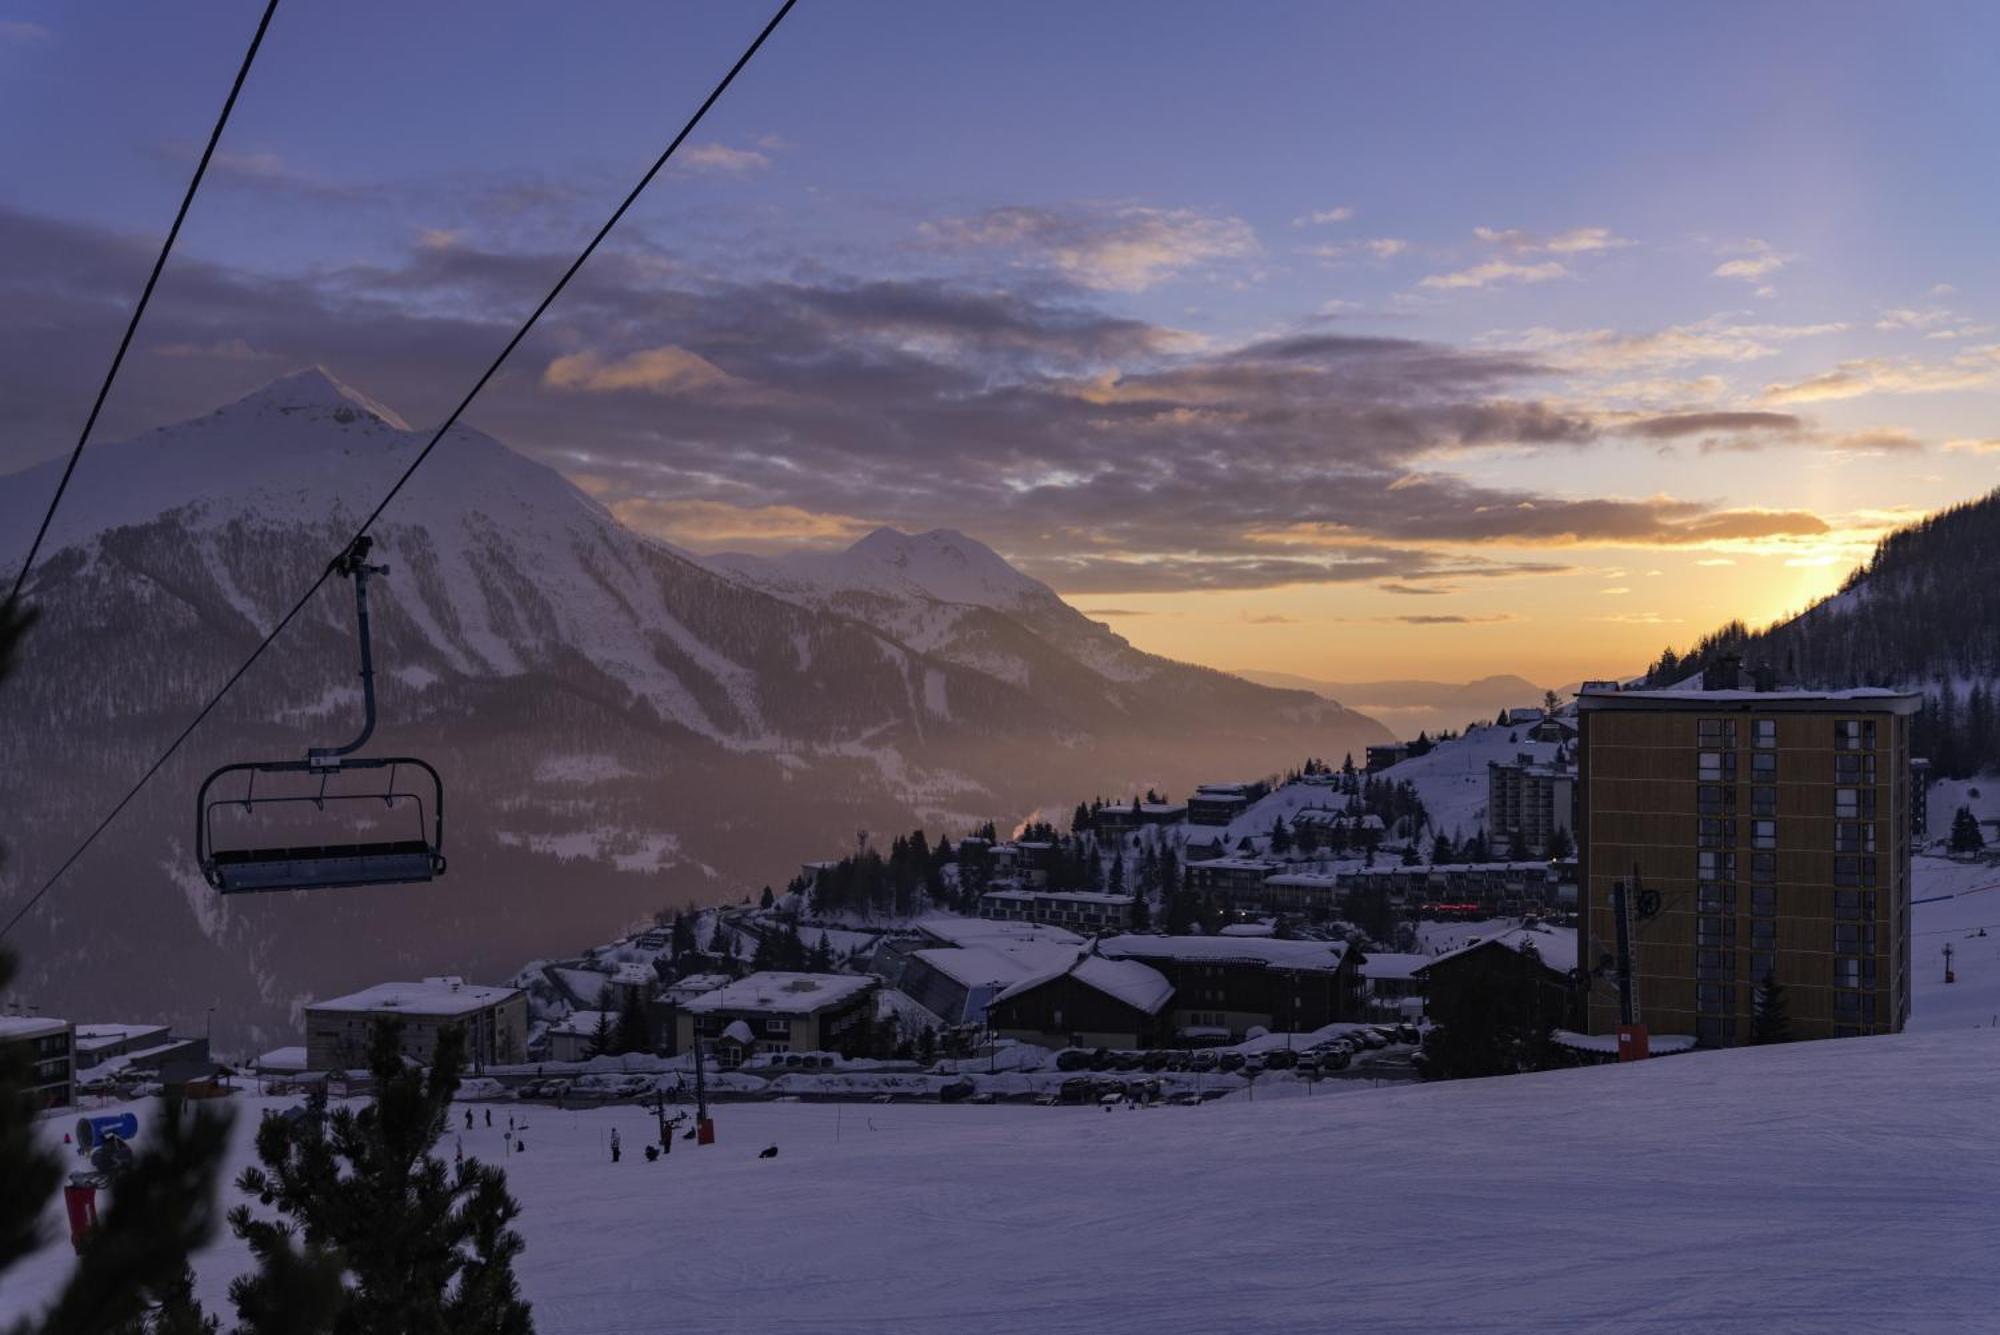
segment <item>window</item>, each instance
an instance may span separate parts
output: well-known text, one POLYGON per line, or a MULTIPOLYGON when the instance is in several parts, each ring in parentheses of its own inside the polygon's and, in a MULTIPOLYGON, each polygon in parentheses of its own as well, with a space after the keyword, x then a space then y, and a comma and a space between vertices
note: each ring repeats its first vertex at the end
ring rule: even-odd
POLYGON ((1752 727, 1753 746, 1760 749, 1771 749, 1777 747, 1777 736, 1776 721, 1772 719, 1760 719, 1754 721, 1752 727))
POLYGON ((1775 883, 1777 867, 1777 854, 1773 852, 1753 852, 1751 862, 1751 878, 1754 883, 1763 884, 1775 883))
POLYGON ((1697 812, 1704 815, 1720 815, 1733 810, 1735 803, 1735 787, 1719 784, 1702 784, 1697 789, 1697 812))
POLYGON ((1833 961, 1834 987, 1847 988, 1874 987, 1876 973, 1874 960, 1863 957, 1836 957, 1833 961))
POLYGON ((1775 953, 1752 953, 1750 957, 1750 977, 1759 983, 1768 977, 1775 977, 1775 953))
POLYGON ((1872 954, 1875 949, 1875 925, 1871 922, 1850 922, 1834 923, 1834 949, 1839 954, 1872 954))
POLYGON ((1777 788, 1770 786, 1758 786, 1752 788, 1752 816, 1776 816, 1777 788))
POLYGON ((1698 778, 1704 781, 1734 782, 1736 771, 1736 754, 1732 751, 1701 751, 1698 756, 1698 778))
POLYGON ((1876 769, 1875 756, 1872 752, 1840 752, 1835 755, 1836 781, 1843 784, 1872 784, 1876 782, 1876 769))
POLYGON ((1835 749, 1845 751, 1872 751, 1876 744, 1876 726, 1873 720, 1842 720, 1835 723, 1835 749))
POLYGON ((1734 1009, 1734 987, 1729 984, 1697 982, 1698 1011, 1709 1014, 1725 1013, 1734 1009))
POLYGON ((1702 950, 1697 952, 1697 978, 1701 980, 1720 981, 1733 981, 1735 966, 1735 952, 1720 950, 1702 950))
POLYGON ((1750 893, 1750 912, 1757 916, 1770 916, 1775 914, 1777 897, 1775 888, 1770 886, 1753 886, 1750 893))
POLYGON ((791 1023, 788 1019, 776 1018, 768 1018, 763 1021, 764 1032, 768 1034, 789 1036, 791 1031, 791 1023))
POLYGON ((1703 719, 1698 721, 1697 730, 1698 745, 1703 747, 1734 748, 1737 744, 1736 720, 1732 719, 1703 719))
POLYGON ((1697 855, 1699 881, 1732 881, 1736 879, 1736 855, 1732 852, 1720 852, 1712 850, 1700 850, 1697 855))
POLYGON ((1697 947, 1733 945, 1735 936, 1735 918, 1723 916, 1697 916, 1697 947))
POLYGON ((1734 843, 1735 835, 1735 821, 1710 817, 1702 817, 1698 823, 1698 846, 1706 848, 1723 847, 1734 843))
POLYGON ((1840 852, 1861 852, 1872 853, 1876 851, 1875 826, 1871 823, 1843 823, 1836 826, 1835 851, 1840 852))
POLYGON ((1873 857, 1836 856, 1834 860, 1834 882, 1836 886, 1872 886, 1876 883, 1877 859, 1873 857))
POLYGON ((1768 819, 1753 820, 1752 841, 1753 847, 1759 849, 1776 849, 1777 843, 1776 821, 1768 819))
POLYGON ((1752 778, 1760 782, 1774 780, 1777 775, 1777 753, 1766 751, 1754 753, 1752 757, 1752 778))
POLYGON ((1844 820, 1871 819, 1874 815, 1875 793, 1871 790, 1863 790, 1851 787, 1836 788, 1835 797, 1835 818, 1844 820))
POLYGON ((1877 900, 1875 891, 1859 890, 1836 890, 1834 894, 1834 915, 1836 919, 1860 920, 1873 921, 1876 915, 1877 900))
POLYGON ((1705 883, 1698 884, 1697 901, 1698 913, 1735 913, 1735 886, 1705 883))
POLYGON ((1750 946, 1753 951, 1768 952, 1775 950, 1775 921, 1770 919, 1753 919, 1750 923, 1750 946))

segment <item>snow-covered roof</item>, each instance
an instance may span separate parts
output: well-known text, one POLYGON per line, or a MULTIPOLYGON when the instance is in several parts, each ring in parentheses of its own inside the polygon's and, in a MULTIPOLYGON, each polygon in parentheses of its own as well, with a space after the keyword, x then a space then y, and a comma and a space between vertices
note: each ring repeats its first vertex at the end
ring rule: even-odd
POLYGON ((590 1036, 596 1033, 601 1024, 607 1026, 615 1024, 617 1017, 611 1012, 592 1010, 576 1010, 566 1017, 548 1026, 547 1033, 580 1036, 590 1036))
POLYGON ((670 985, 664 990, 664 995, 671 999, 683 1000, 727 986, 733 980, 729 974, 704 973, 686 976, 670 985))
POLYGON ((1265 884, 1280 887, 1310 889, 1332 889, 1338 886, 1338 875, 1327 873, 1292 872, 1275 874, 1265 878, 1265 884))
POLYGON ((1917 693, 1878 687, 1862 687, 1834 690, 1785 690, 1759 691, 1752 689, 1707 690, 1680 687, 1659 689, 1628 689, 1615 691, 1586 688, 1578 697, 1579 709, 1643 708, 1650 704, 1685 705, 1716 704, 1760 704, 1778 708, 1830 704, 1882 705, 1900 712, 1914 711, 1922 697, 1917 693))
POLYGON ((1241 783, 1212 783, 1198 785, 1194 794, 1198 798, 1221 799, 1246 796, 1248 785, 1241 783))
POLYGON ((757 973, 684 1002, 685 1011, 700 1014, 741 1011, 807 1016, 849 1000, 874 987, 876 979, 867 976, 768 971, 757 973))
POLYGON ((958 983, 969 988, 990 985, 1007 986, 1031 974, 1058 969, 1075 955, 1076 947, 1057 944, 1025 943, 1013 949, 997 949, 991 946, 943 947, 918 950, 912 954, 958 983))
POLYGON ((164 1037, 169 1033, 169 1027, 161 1024, 133 1024, 91 1023, 77 1025, 75 1031, 75 1047, 80 1054, 89 1054, 139 1038, 164 1037))
POLYGON ((658 975, 649 965, 638 963, 625 963, 619 965, 612 973, 611 978, 614 985, 632 987, 650 987, 657 982, 658 975))
POLYGON ((719 1037, 744 1046, 752 1045, 755 1041, 754 1033, 745 1021, 738 1019, 727 1025, 719 1037))
POLYGON ((943 943, 957 945, 999 945, 1003 943, 1031 943, 1082 946, 1083 938, 1065 929, 1051 925, 935 914, 920 918, 915 925, 923 934, 943 943))
POLYGON ((1012 984, 992 998, 994 1004, 1002 1003, 1067 975, 1112 998, 1149 1014, 1157 1013, 1173 995, 1172 984, 1157 971, 1135 960, 1113 959, 1097 954, 1084 954, 1064 964, 1032 974, 1012 984))
POLYGON ((1339 967, 1349 948, 1342 942, 1286 940, 1269 937, 1218 936, 1168 936, 1137 934, 1126 934, 1100 939, 1099 951, 1107 957, 1169 959, 1181 962, 1251 962, 1291 970, 1333 971, 1339 967))
MULTIPOLYGON (((1474 863, 1427 863, 1408 866, 1396 865, 1381 865, 1371 868, 1359 868, 1340 873, 1344 877, 1386 875, 1419 876, 1463 874, 1547 874, 1552 862, 1548 860, 1527 860, 1523 861, 1493 861, 1474 863)), ((1564 860, 1556 860, 1556 866, 1565 865, 1564 860)))
POLYGON ((433 1016, 445 1016, 469 1014, 522 995, 517 988, 471 985, 455 977, 425 979, 418 982, 387 982, 353 993, 312 1003, 306 1008, 310 1011, 369 1013, 391 1011, 433 1016))
POLYGON ((1531 946, 1544 964, 1560 973, 1575 970, 1578 960, 1578 943, 1576 929, 1538 924, 1514 928, 1482 938, 1458 949, 1430 958, 1423 967, 1457 957, 1496 943, 1518 953, 1531 946))
POLYGON ((11 1015, 0 1015, 0 1040, 14 1040, 39 1037, 59 1032, 68 1027, 66 1021, 47 1017, 11 1015))
POLYGON ((1226 871, 1276 871, 1280 864, 1259 858, 1237 857, 1221 857, 1191 865, 1203 868, 1226 871))
POLYGON ((1364 979, 1377 980, 1410 980, 1416 971, 1438 957, 1413 953, 1371 952, 1366 955, 1359 967, 1359 973, 1364 979))
POLYGON ((307 1069, 307 1048, 302 1045, 290 1045, 274 1049, 259 1056, 254 1064, 257 1069, 265 1071, 292 1072, 301 1072, 307 1069))

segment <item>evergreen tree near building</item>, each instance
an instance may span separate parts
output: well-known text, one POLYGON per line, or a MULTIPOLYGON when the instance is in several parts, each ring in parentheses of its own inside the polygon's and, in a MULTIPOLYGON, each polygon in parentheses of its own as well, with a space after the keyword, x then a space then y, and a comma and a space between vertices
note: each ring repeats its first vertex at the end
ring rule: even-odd
POLYGON ((674 915, 671 931, 670 948, 673 959, 679 959, 682 955, 693 953, 697 950, 693 917, 683 910, 674 915))
POLYGON ((453 1167, 431 1153, 446 1128, 464 1059, 464 1031, 455 1025, 441 1030, 431 1068, 413 1068, 402 1060, 399 1026, 388 1021, 375 1026, 369 1050, 377 1097, 366 1108, 330 1108, 323 1088, 310 1096, 303 1117, 267 1116, 257 1131, 258 1164, 243 1171, 237 1184, 265 1213, 241 1205, 229 1213, 230 1228, 248 1244, 258 1268, 233 1282, 230 1293, 249 1332, 320 1331, 365 1334, 423 1331, 433 1335, 531 1335, 534 1324, 512 1270, 524 1243, 511 1226, 519 1211, 501 1170, 469 1157, 453 1167), (311 1325, 285 1325, 269 1315, 279 1294, 318 1287, 322 1302, 311 1325))
POLYGON ((610 1013, 599 1009, 596 1013, 595 1028, 586 1049, 586 1057, 591 1058, 615 1054, 617 1037, 612 1025, 610 1013))
POLYGON ((771 886, 767 884, 763 887, 760 898, 760 907, 767 910, 773 907, 775 897, 771 886))
POLYGON ((1416 839, 1412 840, 1404 845, 1400 857, 1400 866, 1413 866, 1420 865, 1421 860, 1416 839))
POLYGON ((1281 815, 1275 818, 1271 831, 1269 848, 1272 853, 1281 855, 1289 852, 1294 844, 1291 833, 1281 815))
POLYGON ((638 1054, 651 1052, 652 1040, 644 1002, 638 989, 628 989, 623 1003, 620 1008, 613 1040, 619 1053, 638 1054))
POLYGON ((1566 859, 1575 855, 1575 847, 1573 838, 1568 828, 1558 827, 1551 832, 1547 847, 1547 855, 1550 860, 1566 859))
POLYGON ((1955 813, 1951 830, 1949 846, 1951 853, 1974 854, 1984 850, 1985 842, 1978 820, 1968 806, 1960 806, 1955 813))
POLYGON ((827 932, 823 928, 808 958, 807 967, 810 972, 830 972, 834 965, 833 953, 827 932))
POLYGON ((1524 833, 1516 827, 1508 832, 1507 851, 1507 860, 1517 862, 1526 861, 1529 855, 1524 833))
POLYGON ((1755 1044, 1783 1043, 1791 1040, 1787 997, 1784 989, 1772 973, 1767 972, 1755 991, 1751 1041, 1755 1044))

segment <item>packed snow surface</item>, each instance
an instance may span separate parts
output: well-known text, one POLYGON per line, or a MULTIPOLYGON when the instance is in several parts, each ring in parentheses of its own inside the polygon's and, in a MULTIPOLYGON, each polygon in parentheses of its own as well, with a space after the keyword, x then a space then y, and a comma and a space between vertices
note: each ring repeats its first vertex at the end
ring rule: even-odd
MULTIPOLYGON (((518 1107, 528 1151, 504 1159, 527 1247, 517 1269, 543 1335, 793 1331, 845 1335, 889 1330, 1097 1335, 1261 1331, 1960 1331, 1992 1328, 1994 1211, 2000 1166, 1990 1147, 1990 1110, 2000 1094, 2000 1033, 1988 1029, 1735 1050, 1514 1078, 1136 1111, 1011 1106, 723 1104, 714 1147, 678 1142, 667 1160, 609 1162, 605 1140, 616 1127, 629 1151, 652 1137, 650 1113, 633 1105, 577 1113, 518 1107)), ((0 1318, 40 1305, 72 1258, 59 1242, 26 1259, 0 1293, 0 1318)), ((197 1292, 216 1311, 247 1253, 227 1238, 199 1257, 197 1292)), ((462 1141, 466 1154, 500 1160, 504 1130, 482 1120, 462 1141)), ((228 1176, 249 1161, 256 1099, 243 1099, 228 1176)))

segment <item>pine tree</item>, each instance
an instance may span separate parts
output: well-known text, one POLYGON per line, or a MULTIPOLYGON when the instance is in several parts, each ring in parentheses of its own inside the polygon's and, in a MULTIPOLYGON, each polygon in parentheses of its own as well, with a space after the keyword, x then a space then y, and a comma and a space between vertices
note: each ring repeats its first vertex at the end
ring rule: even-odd
POLYGON ((807 965, 808 971, 822 973, 831 971, 834 963, 832 949, 828 935, 823 928, 808 958, 807 965))
POLYGON ((1271 830, 1269 846, 1272 853, 1281 855, 1289 852, 1293 844, 1292 836, 1283 819, 1280 815, 1275 819, 1271 830))
POLYGON ((1576 853, 1573 838, 1568 828, 1558 827, 1551 833, 1547 847, 1547 855, 1550 860, 1568 859, 1576 853))
POLYGON ((1777 981, 1774 974, 1766 973, 1755 992, 1751 1042, 1755 1044, 1783 1043, 1791 1040, 1787 999, 1783 985, 1777 981))
POLYGON ((696 951, 696 944, 693 918, 686 911, 680 911, 675 914, 671 931, 670 947, 673 958, 678 959, 684 954, 690 954, 696 951))
POLYGON ((760 900, 760 907, 767 910, 773 907, 775 897, 771 886, 767 884, 762 889, 760 900))
POLYGON ((612 1027, 610 1013, 599 1009, 596 1013, 596 1021, 593 1033, 586 1050, 586 1057, 591 1058, 616 1054, 617 1036, 612 1027))
MULTIPOLYGON (((259 1164, 244 1170, 237 1185, 275 1219, 238 1207, 229 1214, 231 1227, 249 1246, 259 1268, 230 1285, 240 1316, 263 1313, 272 1295, 308 1276, 334 1275, 337 1282, 324 1289, 320 1324, 297 1329, 364 1333, 422 1331, 435 1335, 532 1335, 531 1313, 518 1292, 512 1266, 524 1244, 511 1225, 519 1213, 501 1170, 470 1158, 453 1168, 431 1153, 446 1125, 464 1059, 464 1031, 454 1026, 440 1031, 431 1069, 411 1068, 402 1059, 399 1026, 388 1021, 375 1026, 369 1050, 377 1097, 365 1108, 329 1108, 323 1088, 310 1097, 303 1117, 267 1116, 256 1133, 259 1164)), ((251 1329, 272 1332, 288 1328, 262 1319, 251 1329)))
POLYGON ((622 1053, 639 1054, 650 1052, 652 1040, 644 1002, 638 988, 628 989, 619 1013, 614 1038, 618 1051, 622 1053))
POLYGON ((1985 841, 1978 821, 1968 806, 1960 806, 1955 813, 1951 830, 1949 847, 1951 852, 1961 854, 1976 854, 1984 849, 1985 841))

